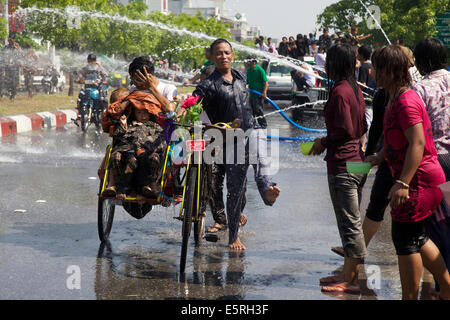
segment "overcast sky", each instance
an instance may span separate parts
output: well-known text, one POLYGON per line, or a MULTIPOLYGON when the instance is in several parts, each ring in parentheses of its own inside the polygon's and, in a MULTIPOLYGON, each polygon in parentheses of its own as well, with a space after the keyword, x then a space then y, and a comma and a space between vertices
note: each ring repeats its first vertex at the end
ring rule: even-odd
MULTIPOLYGON (((314 30, 317 16, 330 4, 338 2, 337 0, 226 0, 225 3, 229 13, 234 14, 238 12, 246 15, 249 25, 257 25, 261 27, 263 35, 267 37, 269 36, 281 40, 281 36, 296 36, 298 33, 307 34, 314 30)), ((205 6, 212 1, 205 0, 193 0, 193 5, 205 6)))

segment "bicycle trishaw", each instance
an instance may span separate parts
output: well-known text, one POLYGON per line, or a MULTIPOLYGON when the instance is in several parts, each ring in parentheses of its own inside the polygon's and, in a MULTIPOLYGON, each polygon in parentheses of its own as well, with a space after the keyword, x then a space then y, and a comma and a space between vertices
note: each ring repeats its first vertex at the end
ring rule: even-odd
POLYGON ((161 169, 160 193, 157 198, 146 198, 132 191, 124 200, 102 196, 103 191, 107 186, 108 177, 110 169, 110 158, 113 145, 109 145, 104 159, 98 172, 100 183, 98 198, 98 230, 99 238, 102 243, 108 240, 112 227, 116 205, 145 203, 151 206, 158 205, 167 206, 180 204, 179 215, 173 218, 182 221, 182 244, 180 260, 180 273, 184 273, 188 246, 192 225, 194 223, 194 238, 196 247, 200 245, 205 232, 205 226, 206 208, 211 196, 211 183, 212 171, 211 164, 207 164, 202 161, 202 156, 206 146, 210 141, 204 140, 204 133, 206 128, 214 127, 222 130, 226 127, 230 128, 229 124, 219 124, 219 126, 201 125, 201 139, 194 139, 194 125, 183 125, 173 122, 172 125, 187 127, 192 140, 184 141, 169 142, 165 155, 164 163, 161 169), (187 154, 183 156, 183 161, 173 161, 172 156, 180 143, 186 143, 187 154))

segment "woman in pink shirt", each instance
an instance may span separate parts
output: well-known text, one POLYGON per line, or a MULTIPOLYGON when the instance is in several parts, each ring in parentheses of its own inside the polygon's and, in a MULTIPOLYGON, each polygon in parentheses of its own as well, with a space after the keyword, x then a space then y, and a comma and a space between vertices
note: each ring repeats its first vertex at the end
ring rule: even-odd
POLYGON ((408 70, 409 62, 399 45, 389 45, 382 50, 375 61, 377 85, 385 88, 389 99, 386 109, 384 121, 384 148, 375 156, 371 156, 366 159, 374 165, 380 164, 383 159, 387 161, 395 182, 389 193, 392 221, 392 237, 398 257, 402 294, 402 299, 417 299, 423 266, 427 268, 436 278, 441 288, 441 298, 450 299, 450 276, 440 252, 433 242, 428 238, 426 228, 427 218, 434 212, 441 202, 442 193, 437 186, 445 182, 444 172, 439 164, 434 143, 431 124, 422 100, 411 87, 411 78, 408 70))

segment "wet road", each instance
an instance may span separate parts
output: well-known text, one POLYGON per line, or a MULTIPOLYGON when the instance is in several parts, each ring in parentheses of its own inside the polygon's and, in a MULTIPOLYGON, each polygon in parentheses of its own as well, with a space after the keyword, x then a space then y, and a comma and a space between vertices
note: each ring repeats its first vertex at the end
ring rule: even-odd
MULTIPOLYGON (((69 124, 65 128, 35 131, 12 137, 2 137, 0 148, 0 299, 282 299, 399 299, 401 294, 395 253, 390 238, 390 218, 388 217, 371 243, 365 265, 361 272, 362 295, 326 295, 320 292, 319 279, 341 268, 344 259, 330 252, 330 247, 340 243, 327 185, 324 157, 302 156, 297 143, 280 142, 280 170, 274 178, 283 192, 274 207, 265 207, 256 188, 252 170, 248 171, 247 212, 249 221, 241 231, 241 238, 248 250, 240 254, 228 251, 226 232, 216 244, 206 242, 198 249, 190 242, 185 278, 179 276, 178 267, 181 244, 181 222, 172 218, 178 214, 177 208, 156 208, 141 221, 133 218, 118 206, 109 243, 101 247, 97 233, 97 198, 98 184, 97 171, 109 139, 106 134, 98 135, 91 129, 84 137, 75 126, 69 124), (365 280, 368 276, 374 289, 369 289, 365 280)), ((297 136, 301 132, 291 128, 278 114, 268 118, 270 128, 280 128, 280 135, 297 136)), ((362 208, 364 214, 374 174, 372 172, 365 187, 362 208)), ((212 224, 212 216, 208 215, 207 226, 212 224)), ((312 122, 309 126, 320 125, 312 122)))

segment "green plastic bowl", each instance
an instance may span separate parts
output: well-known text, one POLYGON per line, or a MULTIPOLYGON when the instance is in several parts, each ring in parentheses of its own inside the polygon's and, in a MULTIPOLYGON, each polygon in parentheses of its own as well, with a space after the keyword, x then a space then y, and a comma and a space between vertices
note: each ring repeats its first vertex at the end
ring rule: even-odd
POLYGON ((347 171, 348 173, 359 174, 369 174, 371 170, 371 164, 368 162, 359 162, 347 161, 346 164, 347 171))
POLYGON ((310 150, 311 152, 312 147, 314 144, 314 142, 308 142, 300 144, 300 149, 302 154, 305 155, 309 155, 310 150))

